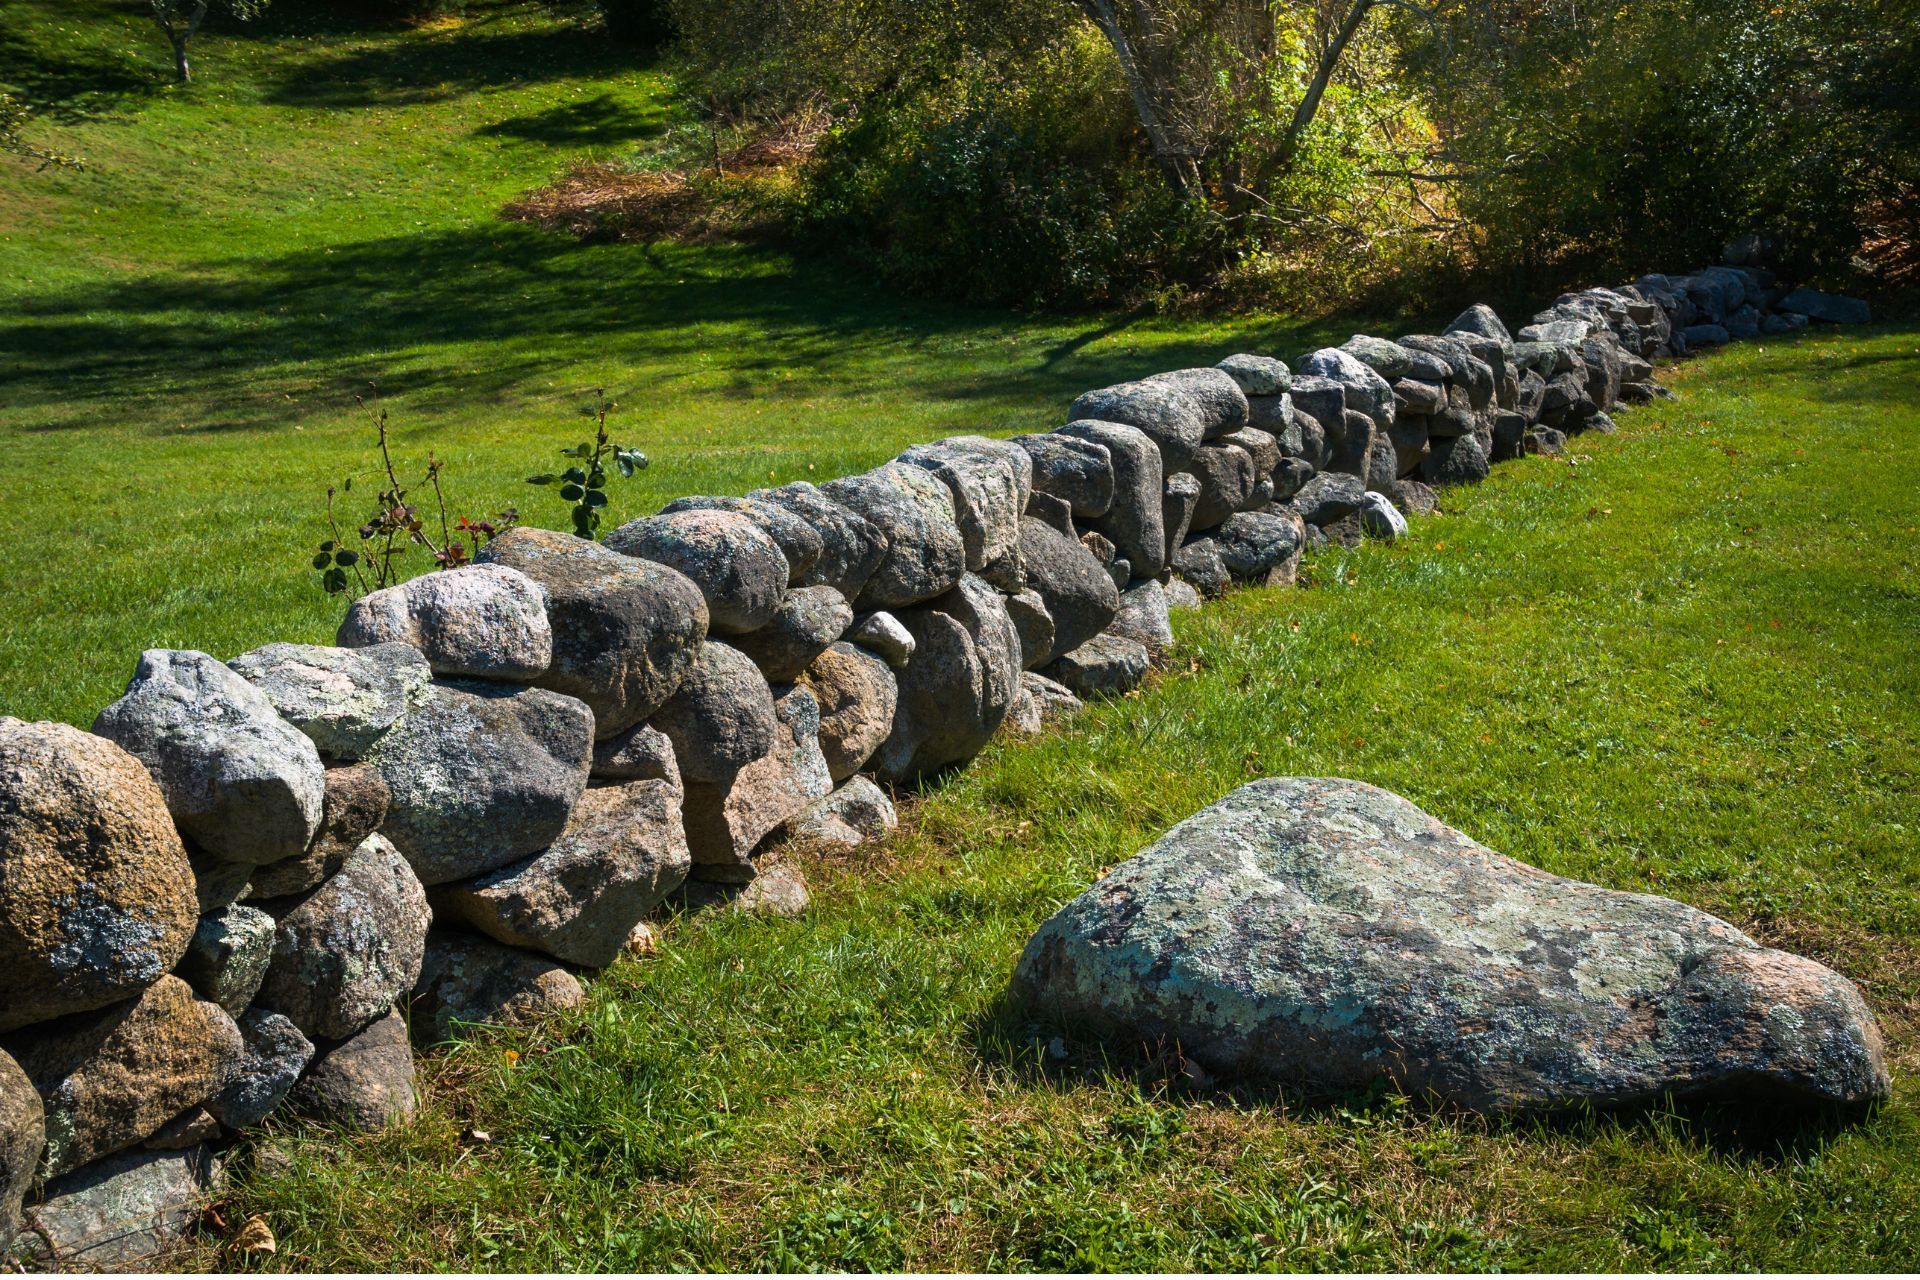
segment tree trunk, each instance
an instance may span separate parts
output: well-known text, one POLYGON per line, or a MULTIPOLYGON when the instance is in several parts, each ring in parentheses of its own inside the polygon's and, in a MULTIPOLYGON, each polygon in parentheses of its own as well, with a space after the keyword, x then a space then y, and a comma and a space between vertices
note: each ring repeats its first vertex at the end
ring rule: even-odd
POLYGON ((1311 126, 1330 80, 1344 53, 1377 0, 1354 0, 1353 6, 1323 53, 1314 78, 1298 106, 1272 159, 1261 168, 1260 178, 1262 185, 1290 168, 1306 131, 1311 126))
POLYGON ((191 72, 187 52, 187 42, 185 38, 175 37, 171 41, 173 47, 176 73, 178 81, 182 83, 190 82, 191 72))
POLYGON ((1079 0, 1083 9, 1108 40, 1114 51, 1138 119, 1158 160, 1177 193, 1185 197, 1197 193, 1201 186, 1197 161, 1175 144, 1153 101, 1150 87, 1141 73, 1129 39, 1109 0, 1079 0))

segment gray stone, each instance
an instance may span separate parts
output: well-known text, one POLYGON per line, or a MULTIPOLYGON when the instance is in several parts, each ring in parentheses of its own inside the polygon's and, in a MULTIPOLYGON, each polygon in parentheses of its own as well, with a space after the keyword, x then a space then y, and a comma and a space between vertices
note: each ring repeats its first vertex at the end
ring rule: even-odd
POLYGON ((1364 482, 1369 473, 1375 440, 1382 432, 1372 419, 1359 410, 1348 410, 1345 414, 1342 436, 1339 443, 1330 448, 1330 455, 1323 470, 1328 473, 1350 474, 1359 478, 1364 482))
POLYGON ((1299 427, 1296 408, 1290 395, 1249 396, 1249 427, 1271 434, 1282 443, 1283 449, 1297 454, 1301 448, 1299 427))
POLYGON ((1357 333, 1339 348, 1374 370, 1389 382, 1409 375, 1414 368, 1414 356, 1394 341, 1357 333))
POLYGON ((846 635, 853 643, 878 655, 895 669, 905 666, 912 656, 915 643, 913 636, 892 613, 877 611, 856 622, 846 635))
POLYGON ((1421 478, 1433 486, 1480 482, 1490 473, 1486 454, 1476 436, 1468 435, 1459 437, 1437 438, 1432 442, 1432 452, 1421 468, 1421 478))
POLYGON ((594 727, 592 712, 580 700, 550 691, 464 681, 436 683, 432 700, 406 718, 379 743, 371 759, 388 784, 392 801, 382 830, 414 868, 422 883, 431 885, 481 874, 533 853, 557 838, 587 781, 594 727))
POLYGON ((787 834, 792 839, 830 848, 856 848, 885 839, 899 825, 895 809, 885 792, 865 776, 854 776, 825 798, 815 802, 788 824, 787 834))
POLYGON ((1530 324, 1522 328, 1518 335, 1519 342, 1564 343, 1578 344, 1592 332, 1593 323, 1583 320, 1557 320, 1530 324))
POLYGON ((335 1039, 351 1036, 392 1006, 416 981, 431 915, 424 889, 397 850, 383 837, 375 834, 349 855, 339 872, 306 897, 274 902, 276 923, 271 963, 256 998, 258 1007, 285 1015, 310 1039, 335 1039))
POLYGON ((1372 491, 1389 492, 1400 474, 1400 454, 1390 431, 1376 431, 1372 438, 1365 476, 1367 488, 1372 491))
POLYGON ((1492 309, 1484 304, 1476 304, 1460 314, 1446 328, 1447 333, 1473 333, 1493 340, 1512 350, 1513 339, 1506 326, 1492 309))
POLYGON ((141 1144, 145 1149, 160 1151, 179 1151, 218 1141, 223 1135, 222 1125, 204 1106, 195 1106, 187 1109, 169 1121, 141 1144))
POLYGON ((1323 527, 1358 510, 1366 491, 1363 483, 1358 477, 1341 473, 1322 473, 1309 479, 1290 501, 1291 507, 1300 514, 1307 524, 1323 527))
POLYGON ((1118 610, 1108 630, 1113 634, 1136 640, 1146 647, 1151 657, 1158 659, 1167 653, 1173 642, 1168 596, 1162 584, 1152 578, 1132 583, 1120 596, 1118 610))
POLYGON ((858 476, 838 478, 821 487, 825 496, 865 518, 885 535, 888 546, 876 569, 853 600, 857 610, 888 609, 924 601, 952 588, 966 568, 967 554, 950 493, 940 481, 918 467, 894 461, 858 476))
POLYGON ((687 781, 683 806, 683 820, 695 878, 742 883, 754 874, 752 854, 766 836, 833 787, 820 742, 820 706, 810 690, 800 685, 774 690, 777 731, 769 752, 745 765, 722 783, 687 781))
POLYGON ((503 944, 537 950, 564 961, 593 968, 606 968, 621 954, 632 929, 686 880, 691 864, 682 824, 680 789, 661 781, 637 781, 589 788, 579 801, 561 838, 540 854, 474 880, 444 887, 434 897, 436 916, 444 921, 450 914, 503 944))
POLYGON ((1055 432, 1046 434, 1016 437, 1014 443, 1025 449, 1032 459, 1034 489, 1067 502, 1075 517, 1090 518, 1104 515, 1113 504, 1115 483, 1112 459, 1107 446, 1099 442, 1055 432))
POLYGON ((725 643, 708 640, 674 696, 657 712, 651 723, 671 740, 683 782, 726 783, 742 766, 765 755, 773 746, 778 730, 770 685, 750 659, 725 643))
POLYGON ((409 1122, 417 1112, 418 1102, 414 1079, 414 1060, 405 1022, 397 1011, 391 1010, 346 1041, 320 1049, 289 1097, 291 1109, 354 1132, 375 1133, 409 1122))
POLYGON ((739 914, 770 918, 798 918, 806 913, 811 901, 810 893, 800 869, 786 862, 773 862, 761 868, 751 881, 744 883, 718 883, 690 880, 684 888, 682 900, 689 911, 723 909, 739 914))
MULTIPOLYGON (((1346 351, 1335 348, 1326 348, 1311 353, 1296 363, 1297 373, 1330 379, 1341 385, 1344 395, 1344 407, 1364 413, 1382 428, 1390 424, 1394 411, 1392 388, 1388 380, 1346 351)), ((1293 394, 1296 404, 1300 405, 1299 386, 1297 381, 1293 394)))
POLYGON ((252 907, 232 904, 220 912, 203 916, 175 972, 189 983, 201 998, 211 1001, 236 1017, 250 1004, 264 979, 273 955, 276 922, 270 914, 252 907))
POLYGON ((0 973, 0 1032, 130 999, 173 967, 187 946, 197 923, 196 879, 160 790, 137 759, 112 743, 65 724, 31 723, 0 716, 0 973))
POLYGON ((1304 523, 1297 512, 1286 510, 1281 512, 1238 513, 1222 524, 1214 534, 1223 566, 1236 579, 1278 586, 1294 584, 1306 534, 1304 523))
POLYGON ((1219 543, 1213 538, 1202 535, 1188 540, 1174 555, 1171 567, 1173 572, 1207 598, 1216 598, 1225 593, 1231 584, 1231 578, 1222 559, 1219 543))
POLYGON ((1359 514, 1363 529, 1369 537, 1389 541, 1395 540, 1406 535, 1409 529, 1406 519, 1387 496, 1376 492, 1369 492, 1363 499, 1359 514))
POLYGON ((793 510, 776 502, 756 497, 716 497, 696 496, 675 499, 661 509, 660 515, 671 515, 686 511, 709 510, 729 511, 751 520, 773 539, 786 559, 789 571, 788 586, 807 586, 825 552, 825 539, 819 530, 793 510))
POLYGON ((1775 313, 1765 317, 1762 322, 1762 332, 1770 336, 1783 336, 1808 328, 1808 317, 1795 313, 1775 313))
POLYGON ((821 540, 823 550, 812 568, 803 573, 797 585, 808 586, 821 585, 832 586, 850 601, 858 599, 867 583, 886 556, 888 548, 887 536, 873 523, 824 495, 812 484, 802 481, 775 488, 751 491, 747 497, 790 511, 811 527, 821 540))
POLYGON ((890 734, 898 700, 898 685, 894 674, 886 662, 863 649, 843 642, 835 644, 813 662, 799 680, 815 695, 820 715, 819 746, 832 781, 844 782, 862 767, 890 734))
POLYGON ((1114 493, 1112 505, 1104 515, 1086 522, 1088 526, 1110 538, 1138 577, 1156 577, 1162 570, 1167 552, 1163 523, 1163 476, 1180 468, 1164 466, 1160 451, 1151 438, 1139 429, 1119 423, 1083 420, 1070 422, 1055 434, 1094 442, 1107 447, 1114 472, 1114 493))
POLYGON ((1235 354, 1221 361, 1216 367, 1227 373, 1248 398, 1277 396, 1287 392, 1292 383, 1292 375, 1286 363, 1276 358, 1249 354, 1235 354))
POLYGON ((1252 458, 1256 479, 1269 477, 1284 456, 1279 441, 1273 434, 1256 427, 1247 427, 1217 438, 1213 443, 1220 447, 1232 446, 1243 450, 1252 458))
POLYGON ((265 694, 204 652, 152 649, 143 654, 125 695, 100 713, 92 731, 119 744, 148 767, 181 831, 209 854, 235 863, 263 864, 303 853, 319 826, 324 788, 324 770, 313 742, 279 716, 265 694))
POLYGON ((1281 460, 1274 472, 1273 481, 1274 485, 1273 500, 1277 503, 1291 503, 1305 485, 1317 472, 1311 464, 1300 458, 1288 457, 1281 460))
POLYGON ((605 536, 603 545, 611 551, 672 568, 696 586, 705 600, 709 631, 737 636, 763 627, 772 619, 786 591, 791 569, 777 542, 754 520, 733 511, 706 509, 665 514, 628 522, 605 536))
MULTIPOLYGON (((1200 408, 1204 438, 1212 439, 1247 425, 1249 412, 1247 396, 1231 373, 1217 367, 1181 369, 1154 375, 1148 380, 1176 386, 1189 395, 1200 408)), ((1074 417, 1100 415, 1082 415, 1075 412, 1074 417)))
POLYGON ((451 930, 437 929, 430 932, 421 977, 410 1005, 413 1040, 427 1046, 463 1039, 469 1026, 511 1027, 535 1024, 558 1013, 580 1007, 586 994, 578 979, 562 965, 543 956, 451 930))
MULTIPOLYGON (((384 823, 392 797, 383 775, 374 766, 364 763, 326 770, 321 827, 305 854, 253 869, 244 896, 250 900, 278 898, 304 892, 315 887, 338 870, 347 856, 384 823)), ((212 909, 203 905, 203 915, 212 909)))
POLYGON ((1414 473, 1420 464, 1431 452, 1428 417, 1402 414, 1397 416, 1394 424, 1383 436, 1392 449, 1395 478, 1414 473))
POLYGON ((1124 1042, 1175 1043, 1209 1072, 1276 1080, 1324 1094, 1363 1091, 1379 1082, 1477 1111, 1504 1111, 1646 1102, 1665 1096, 1862 1104, 1890 1093, 1879 1029, 1851 982, 1809 960, 1758 946, 1727 923, 1668 899, 1622 893, 1550 875, 1486 849, 1385 790, 1339 779, 1273 778, 1249 784, 1179 825, 1062 909, 1030 941, 1015 973, 1015 999, 1054 1019, 1124 1042))
POLYGON ((514 567, 544 588, 553 636, 553 662, 537 682, 542 687, 583 701, 594 715, 596 737, 610 737, 651 716, 673 693, 707 632, 709 619, 700 588, 671 567, 625 556, 604 546, 565 534, 522 527, 497 536, 481 552, 481 560, 514 567))
POLYGON ((1150 667, 1150 655, 1142 642, 1108 632, 1098 636, 1056 659, 1046 669, 1044 674, 1080 697, 1119 695, 1137 687, 1150 667))
POLYGON ((1200 501, 1202 485, 1198 477, 1188 472, 1179 472, 1166 477, 1162 500, 1162 517, 1169 559, 1187 539, 1200 501))
POLYGON ((1202 607, 1203 601, 1199 593, 1191 584, 1180 578, 1172 577, 1164 584, 1170 610, 1196 610, 1202 607))
POLYGON ((1071 718, 1085 707, 1083 701, 1063 684, 1037 672, 1023 672, 1020 678, 1021 693, 1031 706, 1035 717, 1035 729, 1061 723, 1071 718))
POLYGON ((242 1051, 241 1037, 231 1018, 216 1005, 195 999, 186 982, 167 974, 134 999, 103 1010, 72 1015, 0 1038, 0 1051, 11 1055, 30 1079, 44 1108, 46 1143, 38 1174, 51 1179, 146 1139, 183 1110, 200 1103, 221 1087, 242 1051))
POLYGON ((1445 388, 1437 383, 1403 378, 1394 383, 1393 388, 1396 399, 1397 420, 1408 414, 1429 415, 1440 412, 1446 407, 1447 399, 1445 388))
POLYGON ((1185 469, 1194 450, 1204 442, 1210 422, 1203 406, 1186 388, 1174 382, 1154 379, 1119 384, 1081 395, 1070 408, 1068 433, 1109 443, 1105 438, 1072 430, 1085 421, 1130 426, 1145 435, 1156 448, 1165 472, 1185 469))
POLYGON ((501 565, 478 564, 432 573, 369 594, 352 603, 338 631, 336 644, 355 649, 396 642, 410 645, 423 654, 436 675, 526 681, 544 674, 552 662, 553 638, 542 587, 523 574, 501 565))
POLYGON ((965 550, 965 568, 975 572, 1009 554, 1018 542, 1018 522, 1024 510, 1032 472, 1031 462, 1026 465, 1029 485, 1022 487, 1019 474, 1011 460, 964 442, 943 441, 911 447, 900 455, 900 462, 923 469, 946 486, 965 550))
POLYGON ((683 783, 671 739, 652 725, 640 725, 618 736, 595 743, 591 773, 593 778, 620 781, 664 781, 678 793, 683 783))
POLYGON ((18 1226, 21 1205, 36 1176, 45 1139, 44 1108, 32 1082, 11 1056, 0 1050, 0 1257, 12 1239, 18 1226))
POLYGON ((1044 598, 1035 590, 1029 588, 1007 598, 1006 607, 1020 641, 1022 669, 1029 669, 1047 660, 1055 648, 1056 628, 1044 598))
POLYGON ((735 637, 732 643, 754 663, 769 682, 791 683, 818 655, 848 631, 854 621, 853 607, 832 587, 818 586, 790 590, 768 623, 757 631, 735 637))
POLYGON ((1022 519, 1021 550, 1030 589, 1040 597, 1053 628, 1052 644, 1045 653, 1025 653, 1026 662, 1015 666, 1043 664, 1059 653, 1079 646, 1108 627, 1119 606, 1118 593, 1109 575, 1084 543, 1031 516, 1022 519))
POLYGON ((244 1044, 224 1086, 203 1105, 213 1117, 230 1128, 239 1129, 257 1125, 281 1106, 315 1053, 315 1047, 286 1016, 256 1007, 243 1012, 236 1021, 244 1044))
POLYGON ((308 736, 323 756, 350 762, 359 760, 375 741, 405 714, 426 700, 433 673, 425 657, 413 645, 394 642, 354 648, 275 643, 234 658, 228 665, 262 692, 281 717, 308 736))
POLYGON ((1686 327, 1682 332, 1686 348, 1690 350, 1699 348, 1723 345, 1732 340, 1731 336, 1726 328, 1718 324, 1697 324, 1686 327))
POLYGON ((1776 310, 1805 316, 1810 320, 1826 323, 1868 323, 1871 319, 1870 305, 1863 300, 1802 288, 1789 291, 1776 302, 1776 310))
POLYGON ((224 1186, 220 1162, 204 1146, 181 1151, 133 1151, 107 1158, 47 1185, 44 1201, 30 1208, 27 1218, 33 1230, 24 1237, 25 1259, 35 1268, 60 1271, 101 1272, 157 1267, 201 1219, 202 1213, 224 1186))
POLYGON ((1246 506, 1251 497, 1255 478, 1253 459, 1245 450, 1229 445, 1207 445, 1196 450, 1190 463, 1191 472, 1199 482, 1200 491, 1187 527, 1193 532, 1207 531, 1246 506))
MULTIPOLYGON (((891 733, 869 762, 874 773, 884 782, 905 782, 972 758, 991 739, 1012 704, 1020 669, 1021 643, 1001 595, 970 574, 956 589, 925 607, 903 613, 902 622, 916 638, 913 659, 898 673, 899 699, 891 733)), ((1029 518, 1023 521, 1023 557, 1027 532, 1039 523, 1029 518)), ((1049 600, 1058 627, 1064 624, 1049 600)), ((1112 580, 1102 578, 1109 592, 1112 580)))

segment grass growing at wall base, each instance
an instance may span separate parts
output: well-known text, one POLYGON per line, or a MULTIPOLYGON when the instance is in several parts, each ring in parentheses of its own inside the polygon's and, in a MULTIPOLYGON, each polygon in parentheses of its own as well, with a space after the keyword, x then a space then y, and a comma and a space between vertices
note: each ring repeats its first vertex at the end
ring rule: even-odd
POLYGON ((593 983, 588 1007, 540 1031, 482 1038, 431 1061, 426 1118, 399 1134, 351 1141, 294 1125, 269 1138, 296 1156, 287 1172, 253 1176, 242 1154, 237 1209, 267 1214, 285 1267, 540 1269, 1901 1269, 1920 1263, 1920 1129, 1913 1103, 1920 987, 1920 768, 1916 484, 1920 482, 1920 351, 1911 332, 1878 331, 1741 347, 1678 369, 1679 401, 1624 413, 1619 435, 1579 437, 1571 458, 1508 464, 1400 543, 1314 557, 1307 591, 1248 590, 1179 621, 1178 671, 1033 743, 1001 743, 912 806, 908 832, 870 856, 810 865, 817 907, 799 922, 710 915, 672 923, 656 958, 622 962, 593 983), (1881 1014, 1896 1068, 1896 1100, 1866 1119, 1694 1107, 1504 1122, 1441 1114, 1384 1094, 1305 1106, 1282 1092, 1196 1089, 1174 1061, 1076 1041, 1063 1063, 997 1002, 1022 942, 1054 907, 1177 820, 1249 778, 1286 773, 1354 776, 1394 789, 1494 848, 1562 874, 1680 898, 1841 968, 1881 1014))

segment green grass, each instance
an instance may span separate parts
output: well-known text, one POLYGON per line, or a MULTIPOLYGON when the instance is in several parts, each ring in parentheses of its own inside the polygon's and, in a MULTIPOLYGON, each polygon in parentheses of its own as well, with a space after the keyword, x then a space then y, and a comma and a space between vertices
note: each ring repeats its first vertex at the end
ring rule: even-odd
MULTIPOLYGON (((1179 673, 1035 743, 1004 743, 910 807, 904 833, 868 858, 810 865, 817 909, 794 923, 715 916, 671 922, 659 956, 609 970, 575 1016, 431 1057, 420 1124, 370 1140, 288 1125, 272 1135, 295 1159, 276 1173, 238 1149, 232 1217, 264 1213, 281 1251, 246 1260, 207 1244, 189 1263, 297 1268, 1421 1268, 1902 1269, 1920 1263, 1920 1127, 1912 1101, 1920 988, 1919 572, 1920 356, 1913 332, 1885 328, 1728 350, 1678 371, 1679 402, 1625 414, 1620 435, 1579 439, 1576 460, 1511 463, 1398 544, 1316 557, 1306 591, 1247 591, 1180 621, 1179 673), (1022 941, 1055 906, 1172 823, 1249 777, 1333 773, 1387 785, 1494 847, 1563 874, 1675 896, 1840 967, 1882 1013, 1896 1067, 1896 1100, 1864 1121, 1691 1109, 1507 1124, 1428 1114, 1384 1097, 1310 1106, 1271 1093, 1192 1092, 1163 1064, 1076 1045, 1055 1065, 997 1002, 1022 941)), ((338 614, 304 566, 326 483, 371 464, 356 394, 375 381, 409 455, 439 452, 468 511, 519 501, 550 526, 562 517, 518 481, 577 435, 591 387, 608 386, 656 467, 616 498, 633 515, 674 494, 841 473, 945 431, 1046 428, 1084 386, 1241 348, 1288 352, 1362 325, 1013 317, 895 300, 847 270, 742 248, 583 246, 498 221, 498 206, 582 154, 626 150, 668 126, 667 86, 644 61, 526 7, 477 5, 465 26, 385 33, 326 23, 287 0, 268 26, 202 38, 197 85, 174 90, 138 4, 10 0, 0 20, 0 77, 51 105, 46 139, 92 162, 81 174, 0 165, 0 712, 89 722, 149 643, 232 653, 270 639, 326 639, 338 614)))

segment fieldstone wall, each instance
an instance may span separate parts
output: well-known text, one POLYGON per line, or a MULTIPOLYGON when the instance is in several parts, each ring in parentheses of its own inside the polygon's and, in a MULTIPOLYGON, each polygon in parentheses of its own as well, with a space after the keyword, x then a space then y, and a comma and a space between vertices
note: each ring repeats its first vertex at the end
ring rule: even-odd
POLYGON ((1571 433, 1611 429, 1613 408, 1654 398, 1653 361, 1716 342, 1866 316, 1851 300, 1775 288, 1763 272, 1720 267, 1563 296, 1513 335, 1488 307, 1470 308, 1441 334, 1354 339, 1291 362, 1251 353, 1085 393, 1055 432, 1003 440, 968 435, 917 446, 864 474, 725 497, 685 497, 594 542, 523 527, 491 542, 476 564, 390 587, 354 603, 333 647, 274 643, 224 663, 202 652, 150 650, 92 731, 0 718, 0 1239, 35 1259, 104 1267, 144 1257, 218 1175, 217 1144, 284 1107, 364 1131, 405 1119, 415 1108, 412 1047, 578 1003, 581 975, 651 943, 646 920, 668 905, 801 910, 806 888, 780 851, 793 842, 856 846, 895 825, 889 791, 965 763, 999 733, 1032 733, 1082 702, 1131 690, 1172 644, 1169 613, 1240 583, 1291 585, 1305 550, 1400 535, 1446 485, 1477 481, 1501 459, 1562 449, 1571 433))

